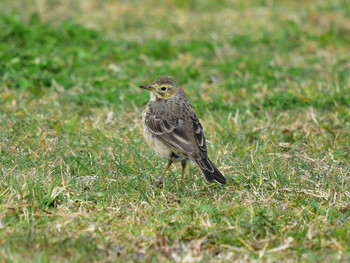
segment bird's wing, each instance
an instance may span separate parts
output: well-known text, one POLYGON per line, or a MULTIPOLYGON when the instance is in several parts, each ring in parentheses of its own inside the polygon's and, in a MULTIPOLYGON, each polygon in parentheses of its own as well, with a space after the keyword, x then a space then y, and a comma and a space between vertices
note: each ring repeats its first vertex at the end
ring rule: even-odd
POLYGON ((207 150, 205 137, 204 135, 203 128, 200 122, 196 116, 192 120, 194 136, 195 137, 199 152, 202 158, 207 158, 207 150))
POLYGON ((166 118, 150 114, 150 115, 146 116, 145 122, 147 127, 157 138, 161 140, 165 143, 173 147, 177 150, 196 159, 199 157, 195 147, 189 137, 186 133, 186 129, 182 128, 182 119, 174 120, 166 120, 166 118))
POLYGON ((207 151, 206 142, 202 126, 191 104, 189 103, 180 103, 169 100, 170 101, 161 101, 153 103, 150 107, 150 111, 146 116, 145 123, 149 130, 156 136, 165 143, 173 147, 177 150, 187 155, 196 160, 203 158, 207 158, 207 151))

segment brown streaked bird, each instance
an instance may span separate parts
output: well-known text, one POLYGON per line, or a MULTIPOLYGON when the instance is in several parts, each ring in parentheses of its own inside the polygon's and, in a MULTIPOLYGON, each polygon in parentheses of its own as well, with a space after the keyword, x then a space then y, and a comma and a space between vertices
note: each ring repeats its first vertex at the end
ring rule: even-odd
POLYGON ((167 160, 168 164, 158 182, 159 186, 162 182, 163 178, 173 162, 181 162, 182 166, 182 172, 181 183, 183 183, 186 164, 188 160, 193 161, 200 169, 208 182, 211 183, 215 180, 222 184, 226 184, 226 179, 208 158, 206 143, 202 126, 191 103, 190 103, 183 90, 171 77, 164 76, 159 78, 149 85, 144 85, 139 87, 150 91, 150 100, 144 109, 142 117, 143 127, 143 134, 150 148, 160 157, 167 160))

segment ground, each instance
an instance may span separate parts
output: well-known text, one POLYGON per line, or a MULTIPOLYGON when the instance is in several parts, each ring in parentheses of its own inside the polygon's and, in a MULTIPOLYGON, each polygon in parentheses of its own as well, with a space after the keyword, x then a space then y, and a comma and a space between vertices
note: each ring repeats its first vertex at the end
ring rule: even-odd
POLYGON ((109 262, 114 261, 209 262, 295 262, 350 262, 350 73, 350 5, 341 0, 329 1, 211 1, 207 0, 189 1, 96 1, 18 1, 2 0, 0 7, 0 262, 109 262), (184 186, 180 184, 181 165, 174 166, 166 177, 162 189, 156 183, 166 163, 155 157, 148 148, 142 137, 141 113, 150 96, 137 86, 144 85, 163 75, 170 75, 182 86, 195 108, 205 130, 210 158, 228 179, 227 185, 208 185, 198 169, 190 165, 184 186))

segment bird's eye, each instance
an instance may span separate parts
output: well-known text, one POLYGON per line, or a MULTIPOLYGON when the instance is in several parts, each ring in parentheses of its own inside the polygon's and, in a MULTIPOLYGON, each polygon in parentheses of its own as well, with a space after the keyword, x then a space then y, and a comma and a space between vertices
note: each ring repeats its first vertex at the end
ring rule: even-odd
POLYGON ((161 87, 161 90, 164 91, 168 88, 165 87, 161 87))

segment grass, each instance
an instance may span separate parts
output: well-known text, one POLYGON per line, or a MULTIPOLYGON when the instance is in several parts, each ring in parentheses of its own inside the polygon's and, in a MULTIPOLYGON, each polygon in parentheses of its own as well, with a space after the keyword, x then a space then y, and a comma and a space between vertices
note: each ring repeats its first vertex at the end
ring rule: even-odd
POLYGON ((280 261, 341 262, 350 261, 350 150, 350 77, 349 72, 350 10, 345 1, 219 1, 168 1, 161 4, 155 1, 140 4, 139 0, 118 2, 83 1, 37 2, 24 1, 19 5, 13 1, 1 1, 0 26, 0 262, 163 261, 246 261, 276 262, 280 261), (228 179, 228 185, 207 184, 197 169, 191 164, 185 185, 180 185, 181 167, 174 167, 165 179, 163 188, 157 188, 156 183, 165 164, 151 154, 142 137, 141 113, 149 95, 138 89, 137 85, 148 84, 160 75, 171 75, 184 87, 204 126, 211 158, 228 179))

